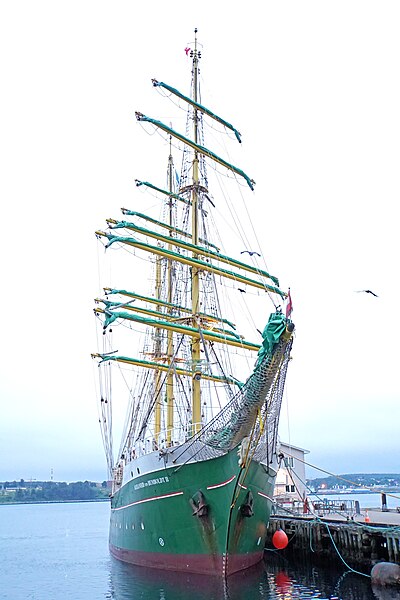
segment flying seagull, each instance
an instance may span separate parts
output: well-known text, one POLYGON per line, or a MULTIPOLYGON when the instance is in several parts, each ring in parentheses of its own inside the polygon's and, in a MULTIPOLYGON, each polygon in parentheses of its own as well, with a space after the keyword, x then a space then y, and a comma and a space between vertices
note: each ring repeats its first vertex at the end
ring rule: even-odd
POLYGON ((241 254, 247 253, 251 256, 256 255, 259 257, 260 257, 262 256, 258 253, 254 251, 244 250, 246 251, 241 251, 241 254))
POLYGON ((360 290, 356 292, 358 293, 360 293, 364 292, 372 295, 376 297, 378 297, 378 295, 372 291, 368 289, 364 290, 360 290))
POLYGON ((246 293, 246 290, 242 289, 243 288, 238 288, 238 292, 239 291, 242 293, 246 293))

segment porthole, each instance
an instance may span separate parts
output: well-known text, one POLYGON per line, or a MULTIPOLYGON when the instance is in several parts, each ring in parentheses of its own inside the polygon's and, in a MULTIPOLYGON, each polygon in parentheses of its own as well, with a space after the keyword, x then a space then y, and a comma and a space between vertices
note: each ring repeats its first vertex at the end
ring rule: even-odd
POLYGON ((160 537, 159 539, 159 543, 162 548, 165 544, 164 539, 160 537))
POLYGON ((144 530, 145 528, 145 526, 143 522, 141 524, 141 529, 144 530))
POLYGON ((259 546, 261 541, 261 537, 259 537, 257 541, 257 546, 259 546))

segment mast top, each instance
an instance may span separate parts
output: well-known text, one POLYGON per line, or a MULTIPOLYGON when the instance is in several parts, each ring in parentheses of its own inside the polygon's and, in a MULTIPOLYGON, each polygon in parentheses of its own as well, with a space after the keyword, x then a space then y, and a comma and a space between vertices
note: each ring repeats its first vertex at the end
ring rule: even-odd
POLYGON ((197 34, 198 30, 196 27, 194 31, 195 35, 194 44, 194 49, 190 47, 190 44, 186 49, 186 54, 190 56, 194 61, 194 62, 198 61, 201 57, 201 50, 197 47, 202 45, 198 43, 197 34))

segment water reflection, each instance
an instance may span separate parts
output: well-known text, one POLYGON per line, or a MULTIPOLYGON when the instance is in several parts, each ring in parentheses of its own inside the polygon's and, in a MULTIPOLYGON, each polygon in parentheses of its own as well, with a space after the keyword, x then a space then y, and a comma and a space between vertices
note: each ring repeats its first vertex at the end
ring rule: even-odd
POLYGON ((164 600, 243 600, 251 598, 271 598, 268 589, 268 582, 264 576, 264 568, 263 564, 248 570, 244 573, 240 573, 232 576, 226 582, 222 578, 202 575, 169 572, 153 569, 147 569, 124 564, 112 559, 111 572, 111 593, 110 597, 116 600, 137 600, 138 598, 164 600))
POLYGON ((399 596, 392 596, 390 591, 379 589, 372 591, 370 580, 350 572, 345 572, 339 567, 332 566, 328 569, 316 566, 306 561, 285 560, 282 555, 270 553, 264 562, 248 571, 236 574, 224 581, 220 578, 193 574, 173 573, 128 565, 111 558, 110 587, 107 598, 115 600, 250 600, 266 599, 271 600, 303 600, 312 598, 324 600, 393 600, 399 596))
POLYGON ((380 600, 400 600, 400 590, 397 588, 388 588, 377 586, 372 586, 373 591, 375 599, 380 600))
POLYGON ((332 565, 321 567, 314 564, 308 560, 303 559, 293 560, 283 562, 282 557, 269 557, 265 564, 265 575, 268 579, 270 596, 271 600, 301 600, 311 598, 317 598, 331 600, 376 600, 371 589, 370 579, 356 574, 350 571, 345 572, 339 567, 332 565))

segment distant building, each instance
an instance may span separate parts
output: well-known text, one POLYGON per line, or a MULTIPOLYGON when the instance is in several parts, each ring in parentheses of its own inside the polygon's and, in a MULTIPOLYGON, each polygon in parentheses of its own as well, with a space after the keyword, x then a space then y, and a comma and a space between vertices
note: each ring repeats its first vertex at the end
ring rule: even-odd
POLYGON ((310 451, 282 442, 280 444, 280 456, 281 460, 275 484, 274 497, 279 501, 290 502, 294 500, 301 501, 309 494, 306 485, 305 465, 304 458, 310 451))

